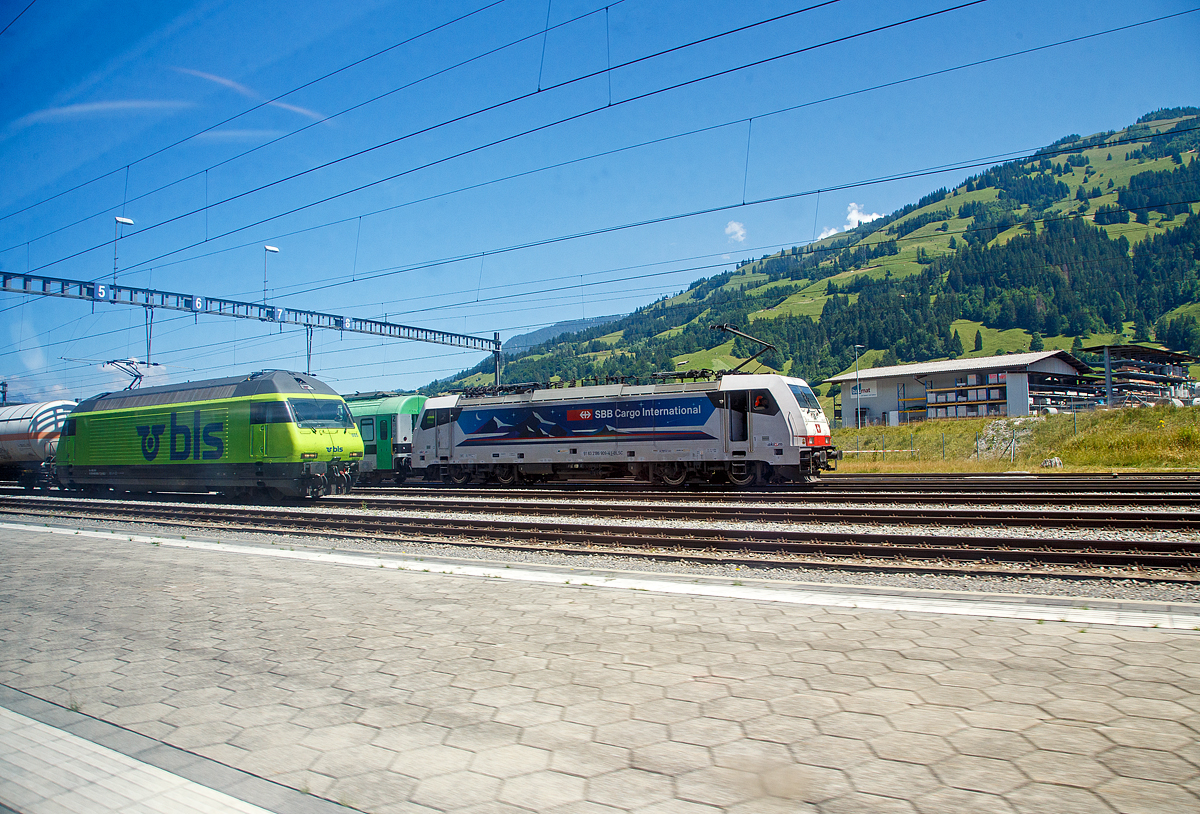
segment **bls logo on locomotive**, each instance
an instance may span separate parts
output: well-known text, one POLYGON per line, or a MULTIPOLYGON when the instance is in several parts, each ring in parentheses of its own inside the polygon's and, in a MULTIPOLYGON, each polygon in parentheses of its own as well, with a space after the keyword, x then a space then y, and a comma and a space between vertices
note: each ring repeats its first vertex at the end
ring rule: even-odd
MULTIPOLYGON (((224 455, 224 442, 217 434, 223 430, 223 421, 211 422, 204 425, 202 435, 199 411, 193 411, 191 426, 179 423, 178 413, 172 412, 170 418, 169 449, 169 457, 171 461, 198 460, 218 460, 224 455), (201 440, 208 449, 201 450, 201 440)), ((146 461, 155 461, 160 451, 160 437, 167 428, 165 424, 136 426, 136 430, 141 440, 141 452, 146 461)))

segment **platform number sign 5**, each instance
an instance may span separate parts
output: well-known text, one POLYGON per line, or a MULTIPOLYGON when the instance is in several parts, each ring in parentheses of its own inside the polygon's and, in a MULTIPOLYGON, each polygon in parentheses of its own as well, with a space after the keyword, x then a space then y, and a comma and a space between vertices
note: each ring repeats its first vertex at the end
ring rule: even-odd
POLYGON ((107 283, 96 282, 94 285, 94 293, 93 298, 96 300, 112 300, 115 296, 115 292, 112 286, 107 283))

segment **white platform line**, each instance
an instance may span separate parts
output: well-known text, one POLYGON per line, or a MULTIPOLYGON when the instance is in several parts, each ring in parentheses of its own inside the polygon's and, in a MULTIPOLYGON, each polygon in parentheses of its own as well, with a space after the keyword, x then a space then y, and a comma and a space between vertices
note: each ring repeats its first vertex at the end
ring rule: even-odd
POLYGON ((182 810, 216 814, 272 814, 269 811, 145 763, 72 734, 0 707, 0 739, 18 751, 0 762, 5 767, 0 773, 0 800, 30 814, 53 811, 126 812, 136 807, 139 811, 176 814, 182 810))
POLYGON ((1023 596, 1019 601, 883 595, 871 592, 812 590, 779 586, 748 586, 705 581, 689 582, 641 577, 565 574, 559 570, 501 566, 469 565, 368 554, 288 550, 283 548, 188 540, 139 534, 0 523, 0 528, 110 540, 232 554, 270 557, 335 565, 503 579, 524 582, 646 591, 672 594, 846 608, 1066 622, 1073 624, 1200 630, 1200 608, 1194 613, 1170 613, 1152 610, 1097 608, 1042 604, 1023 596))

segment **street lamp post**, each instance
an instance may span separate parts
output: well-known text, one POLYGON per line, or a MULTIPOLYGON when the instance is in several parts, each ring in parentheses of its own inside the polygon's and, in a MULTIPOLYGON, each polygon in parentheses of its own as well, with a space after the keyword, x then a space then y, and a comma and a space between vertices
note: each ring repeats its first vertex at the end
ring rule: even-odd
POLYGON ((115 287, 117 280, 118 259, 117 254, 117 244, 120 234, 120 227, 123 225, 134 225, 134 220, 120 216, 115 216, 114 231, 114 257, 113 284, 115 287))
POLYGON ((859 362, 858 351, 866 347, 859 344, 855 344, 855 361, 856 383, 856 430, 861 428, 861 383, 859 371, 859 362))
POLYGON ((268 253, 278 253, 280 250, 276 247, 268 245, 264 245, 264 272, 263 295, 263 303, 265 306, 267 299, 267 259, 268 253))

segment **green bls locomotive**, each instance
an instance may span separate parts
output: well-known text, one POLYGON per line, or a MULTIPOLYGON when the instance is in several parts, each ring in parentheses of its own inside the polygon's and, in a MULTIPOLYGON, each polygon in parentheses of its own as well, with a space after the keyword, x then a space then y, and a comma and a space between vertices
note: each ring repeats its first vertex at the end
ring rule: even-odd
POLYGON ((355 481, 364 446, 346 402, 327 385, 305 374, 275 370, 234 377, 103 394, 81 401, 69 415, 58 449, 56 473, 60 484, 69 489, 96 490, 109 487, 119 491, 142 492, 157 491, 220 492, 230 496, 317 497, 323 494, 348 492, 355 481))
POLYGON ((401 484, 412 472, 412 446, 416 420, 426 400, 425 396, 386 392, 346 394, 345 398, 356 419, 364 445, 364 454, 359 470, 359 483, 380 483, 387 479, 401 484))

